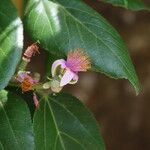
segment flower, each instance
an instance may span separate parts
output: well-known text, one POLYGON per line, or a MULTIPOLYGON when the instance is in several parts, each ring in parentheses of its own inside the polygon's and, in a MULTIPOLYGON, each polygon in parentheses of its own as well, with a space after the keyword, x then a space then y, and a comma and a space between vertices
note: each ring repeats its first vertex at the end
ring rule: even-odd
POLYGON ((31 76, 29 76, 27 72, 20 72, 22 73, 18 73, 18 75, 16 79, 18 81, 21 83, 21 87, 23 92, 26 92, 32 90, 33 85, 35 85, 38 81, 33 79, 31 76))
POLYGON ((76 49, 74 50, 69 52, 67 58, 67 60, 61 59, 55 61, 52 65, 52 70, 51 68, 52 76, 54 77, 58 75, 59 75, 61 79, 60 82, 60 87, 62 87, 67 84, 75 84, 78 80, 78 72, 84 72, 91 68, 91 64, 90 60, 88 56, 84 51, 83 49, 76 49))

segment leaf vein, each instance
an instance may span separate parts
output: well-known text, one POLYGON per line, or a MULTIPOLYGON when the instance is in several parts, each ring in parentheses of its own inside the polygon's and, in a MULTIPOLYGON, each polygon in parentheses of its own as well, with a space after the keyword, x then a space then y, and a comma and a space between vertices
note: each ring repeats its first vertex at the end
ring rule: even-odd
POLYGON ((87 28, 87 31, 93 35, 95 37, 101 41, 112 53, 112 55, 113 53, 115 57, 118 58, 118 59, 122 64, 128 73, 131 77, 134 82, 135 83, 136 83, 134 78, 132 74, 126 65, 126 63, 124 63, 121 59, 115 52, 116 51, 114 51, 107 45, 106 45, 104 41, 98 37, 97 36, 97 35, 90 30, 89 31, 88 27, 83 24, 76 18, 71 14, 61 5, 60 6, 64 11, 65 12, 71 17, 75 20, 77 20, 75 21, 82 25, 86 30, 87 28))
POLYGON ((66 112, 70 114, 72 116, 77 120, 78 120, 83 128, 89 136, 97 142, 98 142, 89 132, 84 126, 80 120, 69 110, 65 108, 62 104, 58 103, 57 101, 52 98, 51 99, 53 102, 61 107, 66 110, 66 112))
POLYGON ((6 119, 8 123, 10 130, 12 133, 14 139, 17 144, 17 147, 21 150, 21 147, 19 145, 17 138, 16 139, 15 134, 12 127, 8 117, 7 114, 7 113, 4 108, 2 102, 0 102, 1 107, 6 117, 6 119))
POLYGON ((0 140, 0 145, 2 149, 3 150, 4 150, 4 147, 1 141, 0 140))
POLYGON ((60 133, 66 136, 73 141, 82 147, 82 149, 86 150, 86 148, 73 137, 64 132, 60 131, 60 133))
POLYGON ((44 149, 46 150, 47 147, 46 143, 47 145, 46 140, 46 100, 44 103, 44 149))
POLYGON ((54 113, 52 109, 49 101, 47 99, 47 103, 51 113, 54 123, 57 133, 59 137, 60 141, 62 145, 62 148, 65 150, 65 146, 60 134, 59 131, 57 123, 55 119, 54 113))

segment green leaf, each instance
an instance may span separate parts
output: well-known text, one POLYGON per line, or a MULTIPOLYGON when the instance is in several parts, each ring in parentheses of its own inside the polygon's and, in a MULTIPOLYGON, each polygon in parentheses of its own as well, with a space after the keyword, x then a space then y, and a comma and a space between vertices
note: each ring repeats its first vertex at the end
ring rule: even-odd
POLYGON ((92 70, 104 73, 109 76, 115 78, 124 78, 130 80, 134 87, 137 93, 139 92, 139 85, 137 77, 129 55, 123 41, 115 29, 101 16, 95 11, 80 0, 57 0, 53 1, 45 0, 30 0, 27 7, 25 17, 25 28, 26 30, 34 40, 39 40, 42 46, 46 49, 60 56, 65 56, 70 49, 81 48, 85 49, 87 53, 90 57, 92 62, 92 70))
POLYGON ((15 94, 17 95, 23 99, 28 105, 30 111, 31 117, 32 119, 34 114, 35 109, 35 105, 33 101, 33 91, 31 91, 23 93, 21 88, 17 87, 17 88, 12 86, 8 86, 5 88, 8 92, 9 91, 13 93, 17 93, 15 94))
POLYGON ((22 51, 23 43, 23 30, 21 20, 18 18, 16 9, 14 7, 10 0, 0 0, 0 89, 2 89, 7 86, 8 83, 14 73, 19 60, 20 60, 22 51))
POLYGON ((3 90, 1 91, 0 92, 0 145, 2 150, 33 150, 34 148, 34 144, 32 128, 31 119, 29 111, 27 106, 25 102, 18 96, 9 92, 3 90))
POLYGON ((24 0, 23 2, 24 8, 25 8, 29 0, 24 0))
POLYGON ((40 106, 35 113, 34 120, 34 130, 35 138, 36 150, 104 150, 104 144, 102 138, 99 134, 99 130, 95 120, 93 116, 83 104, 77 99, 67 94, 59 94, 57 95, 51 95, 47 97, 44 97, 40 102, 40 106))
POLYGON ((144 0, 102 0, 102 1, 113 4, 115 6, 119 6, 129 9, 138 11, 139 10, 150 10, 150 8, 142 1, 144 0))

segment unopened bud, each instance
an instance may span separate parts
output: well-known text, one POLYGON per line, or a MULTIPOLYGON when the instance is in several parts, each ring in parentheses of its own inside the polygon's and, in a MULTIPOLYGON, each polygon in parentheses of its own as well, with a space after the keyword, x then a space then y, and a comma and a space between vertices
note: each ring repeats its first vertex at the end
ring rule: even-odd
POLYGON ((51 86, 50 86, 52 91, 56 93, 59 93, 62 89, 64 87, 60 87, 60 81, 59 81, 55 79, 54 78, 51 82, 51 86))
POLYGON ((45 90, 50 88, 51 86, 51 82, 47 82, 43 84, 43 89, 45 89, 45 90))

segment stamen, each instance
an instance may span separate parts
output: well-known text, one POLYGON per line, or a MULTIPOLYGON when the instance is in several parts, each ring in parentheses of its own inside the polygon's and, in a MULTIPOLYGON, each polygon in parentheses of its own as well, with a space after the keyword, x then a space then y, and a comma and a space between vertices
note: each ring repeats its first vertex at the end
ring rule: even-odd
POLYGON ((70 51, 68 54, 67 60, 66 64, 68 68, 69 67, 71 70, 76 72, 77 70, 77 72, 80 71, 86 71, 91 68, 91 63, 89 57, 84 51, 83 49, 75 49, 77 50, 70 51))

